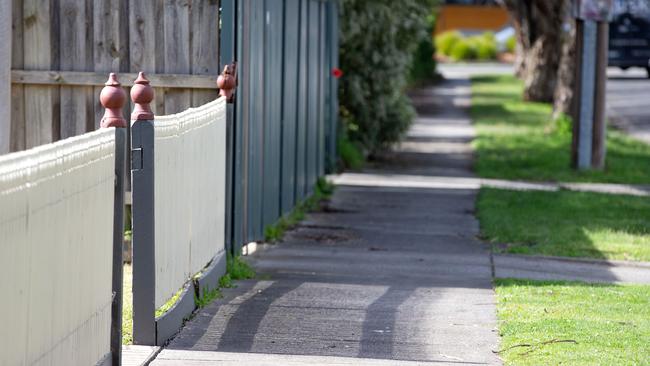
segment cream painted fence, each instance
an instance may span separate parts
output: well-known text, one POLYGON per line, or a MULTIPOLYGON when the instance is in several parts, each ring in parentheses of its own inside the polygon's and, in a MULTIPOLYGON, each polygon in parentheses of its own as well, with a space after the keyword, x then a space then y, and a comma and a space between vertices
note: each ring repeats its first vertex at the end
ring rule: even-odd
POLYGON ((155 305, 159 308, 168 300, 195 274, 202 270, 215 256, 224 253, 225 197, 226 121, 226 105, 224 97, 197 108, 191 108, 181 113, 155 118, 154 126, 155 142, 155 233, 156 288, 155 305))
POLYGON ((226 143, 226 100, 222 97, 212 102, 174 115, 156 117, 152 120, 136 120, 132 125, 133 264, 134 322, 134 344, 162 344, 181 327, 183 319, 195 309, 194 295, 201 296, 206 287, 216 289, 219 276, 225 273, 226 256, 225 251, 226 143), (173 308, 163 315, 155 317, 154 313, 180 290, 180 297, 173 308), (193 278, 200 272, 198 279, 193 278))
POLYGON ((2 310, 0 314, 0 365, 92 365, 110 361, 110 339, 111 329, 113 224, 115 175, 116 129, 104 129, 29 150, 0 157, 0 293, 2 297, 2 310))

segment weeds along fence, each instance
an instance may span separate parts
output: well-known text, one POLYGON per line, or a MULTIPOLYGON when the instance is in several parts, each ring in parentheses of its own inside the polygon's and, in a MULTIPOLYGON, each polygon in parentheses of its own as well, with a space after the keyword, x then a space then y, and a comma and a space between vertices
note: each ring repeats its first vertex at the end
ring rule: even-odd
POLYGON ((0 292, 3 300, 0 315, 3 330, 0 334, 0 365, 90 365, 111 363, 112 310, 119 290, 114 287, 113 252, 115 242, 121 246, 122 215, 114 209, 123 205, 120 183, 116 188, 117 177, 124 177, 125 128, 107 128, 29 150, 0 157, 0 292))

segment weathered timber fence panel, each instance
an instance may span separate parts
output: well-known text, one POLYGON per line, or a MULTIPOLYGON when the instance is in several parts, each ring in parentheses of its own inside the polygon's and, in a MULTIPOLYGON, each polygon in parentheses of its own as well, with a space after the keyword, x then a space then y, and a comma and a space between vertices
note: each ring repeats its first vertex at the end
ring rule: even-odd
MULTIPOLYGON (((221 98, 196 108, 192 108, 177 114, 155 117, 151 114, 134 112, 134 121, 132 127, 132 189, 133 249, 134 344, 162 344, 178 331, 183 320, 195 309, 193 276, 202 271, 202 276, 198 281, 198 296, 217 287, 219 278, 225 271, 226 263, 225 240, 226 163, 226 99, 221 98), (155 312, 181 290, 178 301, 169 311, 157 317, 155 312)), ((148 104, 149 100, 137 100, 143 95, 142 88, 150 88, 141 76, 141 89, 131 92, 135 103, 148 104)))
POLYGON ((227 0, 237 4, 237 54, 239 81, 233 125, 233 146, 229 149, 233 157, 231 196, 233 203, 229 212, 232 217, 229 241, 233 243, 233 252, 238 253, 242 244, 263 239, 265 229, 293 208, 295 204, 310 195, 317 179, 334 166, 337 122, 336 85, 330 70, 336 66, 337 55, 334 48, 338 46, 338 31, 335 18, 339 16, 336 1, 320 0, 227 0))
POLYGON ((103 113, 98 97, 106 72, 122 72, 124 79, 134 80, 123 74, 144 71, 150 73, 156 86, 156 100, 152 107, 157 114, 173 114, 194 106, 198 106, 216 98, 217 93, 214 81, 219 72, 219 0, 169 0, 163 1, 117 0, 12 0, 12 77, 11 97, 12 111, 10 149, 16 151, 94 130, 103 113), (203 79, 211 81, 211 86, 191 75, 206 75, 203 79))
POLYGON ((116 157, 125 146, 124 129, 108 128, 25 151, 0 157, 0 276, 0 290, 3 295, 3 310, 0 314, 0 321, 7 331, 0 332, 0 360, 3 365, 82 365, 111 364, 111 320, 113 259, 114 205, 118 199, 115 187, 116 173, 123 169, 116 157))

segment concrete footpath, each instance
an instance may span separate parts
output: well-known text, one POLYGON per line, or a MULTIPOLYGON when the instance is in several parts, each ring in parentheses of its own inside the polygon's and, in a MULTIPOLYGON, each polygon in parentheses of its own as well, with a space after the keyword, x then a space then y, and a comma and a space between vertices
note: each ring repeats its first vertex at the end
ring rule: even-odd
POLYGON ((467 80, 455 79, 413 95, 419 114, 404 143, 383 161, 367 171, 374 177, 362 185, 340 185, 325 212, 312 214, 280 243, 264 246, 249 258, 259 274, 259 280, 239 281, 237 288, 224 291, 225 297, 202 309, 156 358, 152 365, 413 365, 495 365, 501 362, 492 351, 498 349, 496 312, 489 247, 476 239, 478 224, 473 214, 477 189, 412 187, 407 183, 411 176, 473 177, 470 142, 474 134, 467 112, 470 100, 470 86, 467 80), (405 183, 389 186, 382 184, 382 175, 405 183))

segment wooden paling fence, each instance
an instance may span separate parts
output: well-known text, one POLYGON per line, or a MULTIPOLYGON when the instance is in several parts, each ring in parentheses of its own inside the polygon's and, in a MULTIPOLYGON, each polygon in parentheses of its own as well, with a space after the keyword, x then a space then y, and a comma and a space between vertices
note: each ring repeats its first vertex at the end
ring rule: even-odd
POLYGON ((219 72, 219 1, 141 0, 13 0, 12 8, 11 65, 11 108, 10 147, 13 152, 73 136, 96 129, 103 112, 98 96, 107 72, 121 72, 123 80, 135 80, 135 72, 144 71, 156 76, 151 78, 156 88, 156 98, 152 104, 153 111, 159 115, 176 113, 193 106, 198 106, 215 99, 217 94, 214 82, 219 72))

